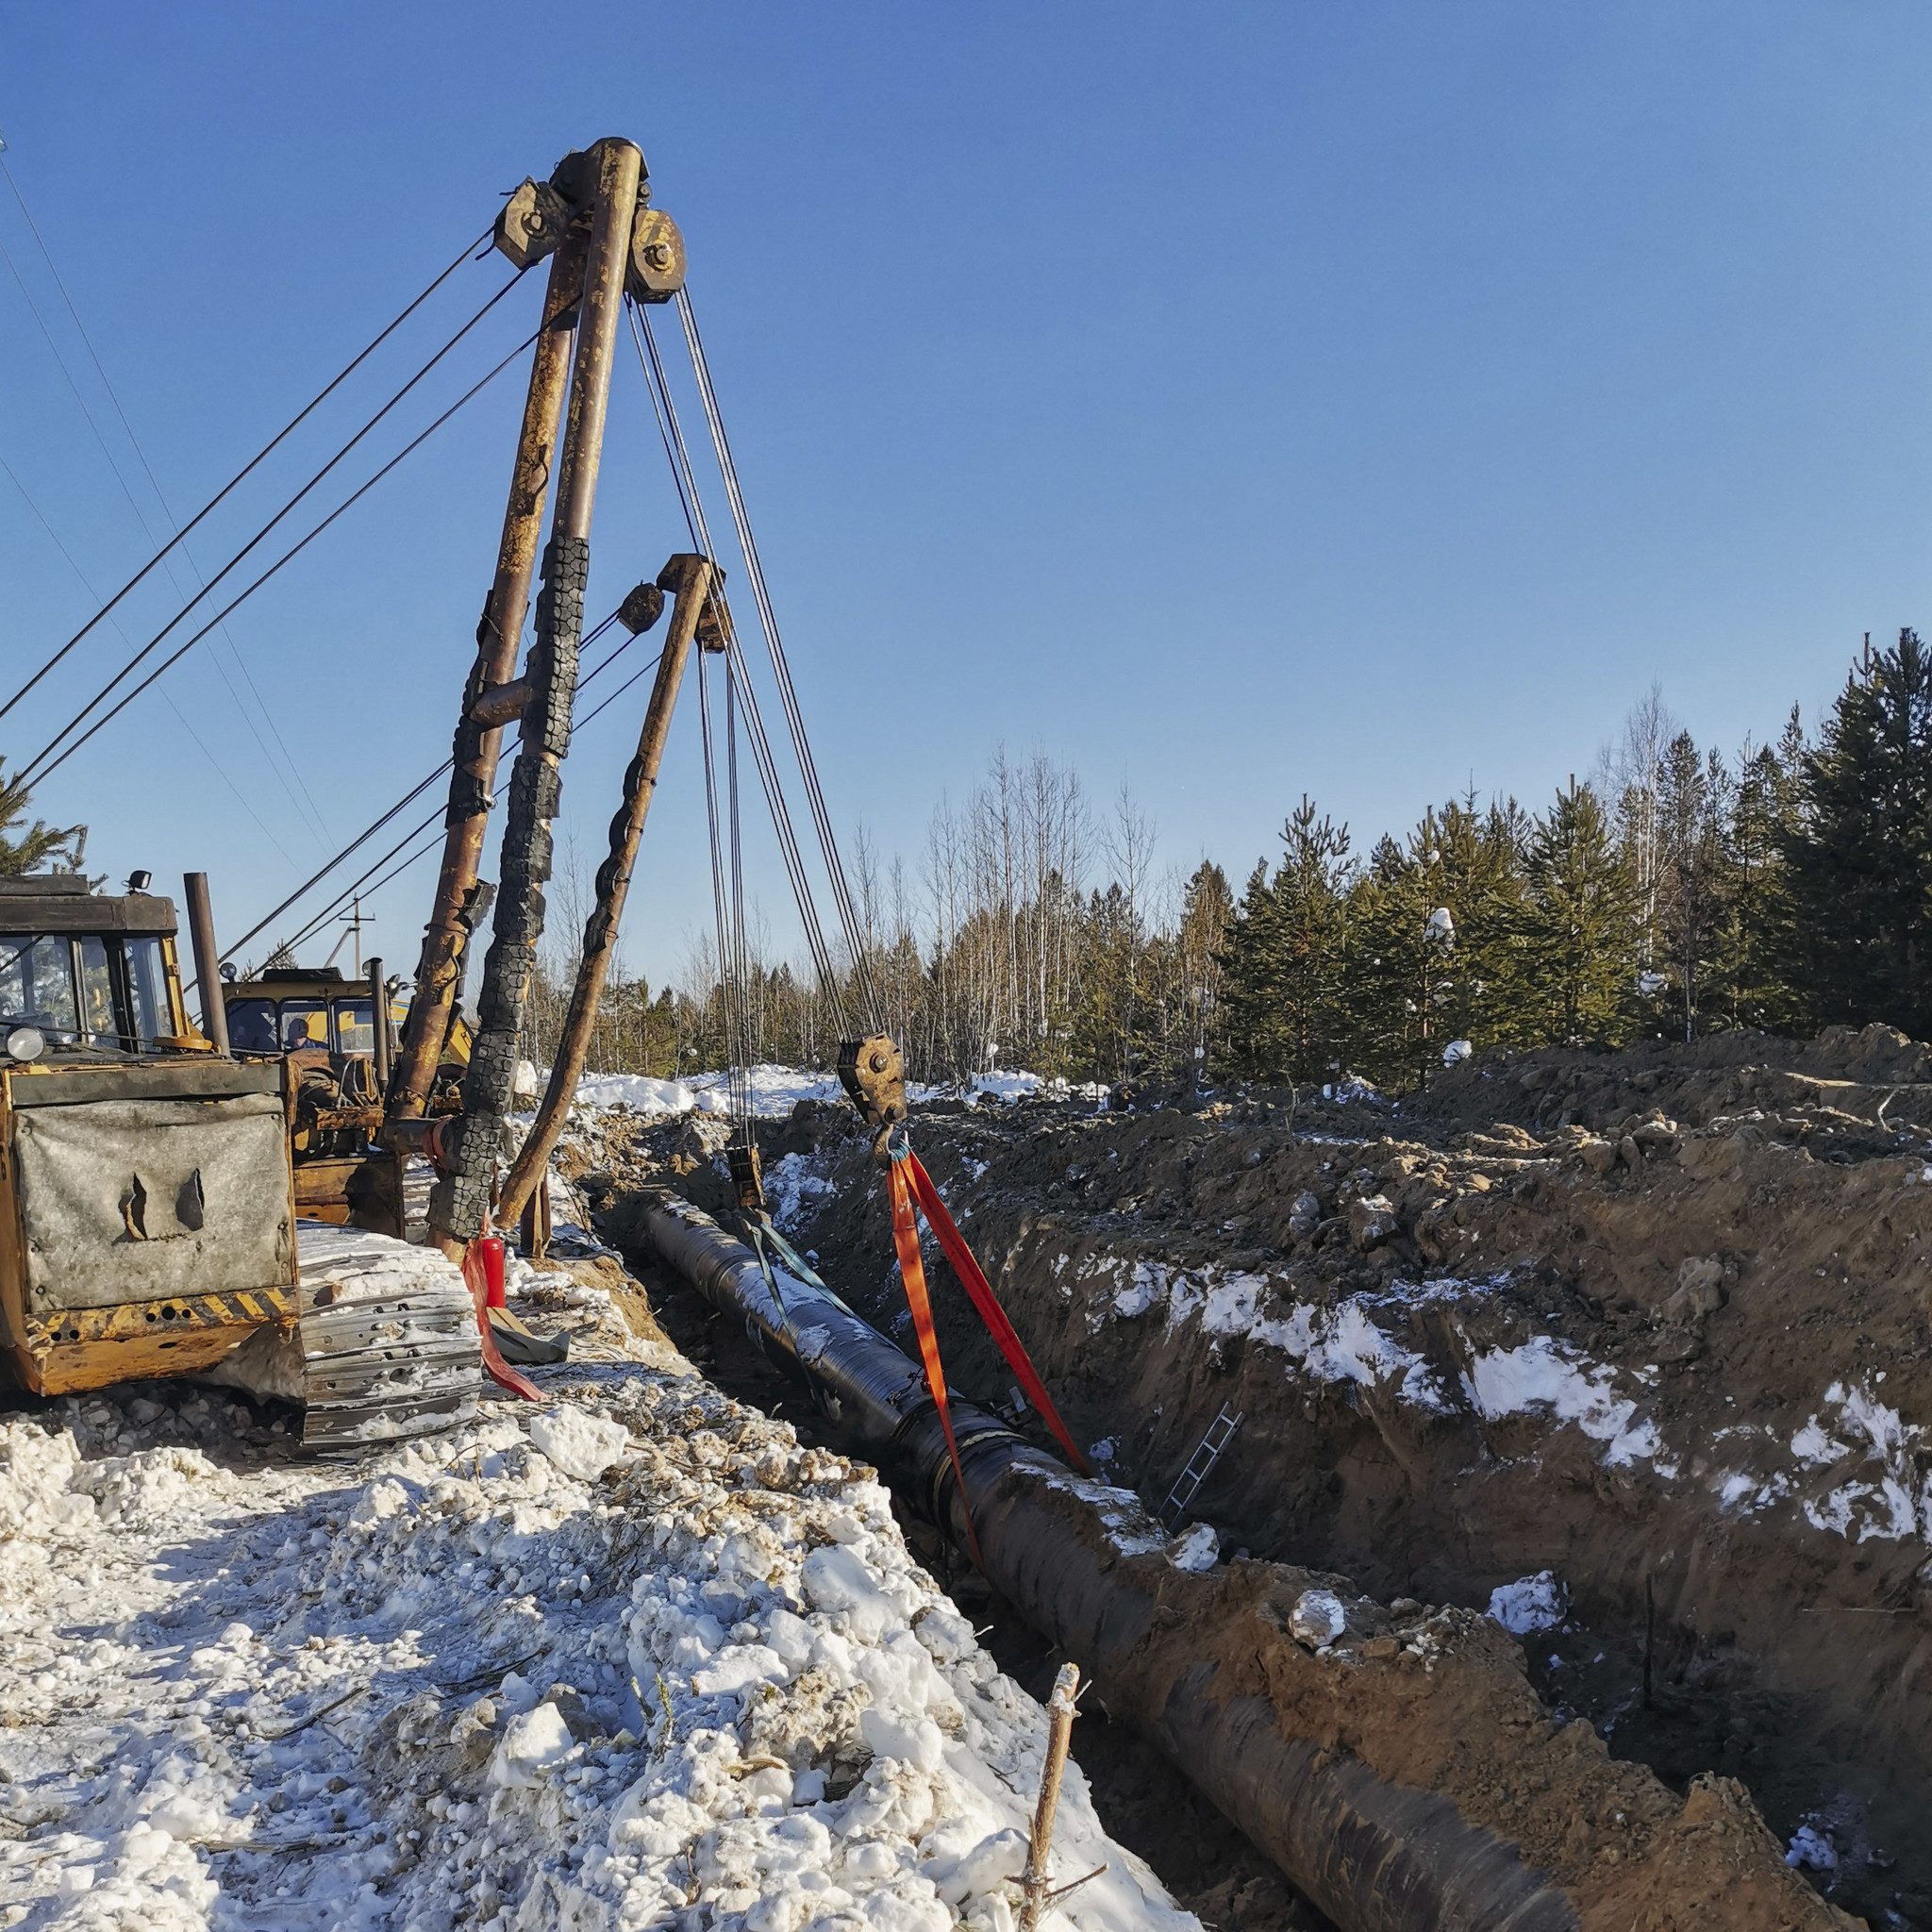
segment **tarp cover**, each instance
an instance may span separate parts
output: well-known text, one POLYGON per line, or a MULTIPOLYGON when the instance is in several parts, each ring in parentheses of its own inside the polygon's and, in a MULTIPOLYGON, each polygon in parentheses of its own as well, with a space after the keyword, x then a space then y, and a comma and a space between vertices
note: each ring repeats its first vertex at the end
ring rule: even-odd
POLYGON ((35 1109, 16 1116, 15 1152, 27 1248, 28 1312, 108 1307, 181 1295, 218 1294, 291 1284, 295 1255, 283 1107, 277 1095, 262 1094, 215 1101, 172 1100, 108 1101, 35 1109))

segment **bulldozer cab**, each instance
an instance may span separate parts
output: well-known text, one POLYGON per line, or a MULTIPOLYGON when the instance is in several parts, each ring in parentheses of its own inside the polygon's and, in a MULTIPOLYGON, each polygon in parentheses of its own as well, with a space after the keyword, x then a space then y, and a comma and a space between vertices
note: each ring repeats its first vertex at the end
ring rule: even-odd
POLYGON ((38 1035, 55 1058, 208 1049, 209 1043, 187 1020, 176 955, 175 908, 169 900, 144 893, 96 896, 79 874, 47 874, 0 879, 0 1036, 24 1028, 38 1035))
MULTIPOLYGON (((369 979, 348 980, 335 968, 317 969, 267 969, 245 981, 231 982, 224 989, 230 1044, 235 1053, 283 1054, 318 1049, 340 1057, 358 1056, 377 1059, 376 1017, 383 992, 369 979)), ((391 1038, 394 1037, 399 1015, 392 1005, 389 1015, 391 1038)))

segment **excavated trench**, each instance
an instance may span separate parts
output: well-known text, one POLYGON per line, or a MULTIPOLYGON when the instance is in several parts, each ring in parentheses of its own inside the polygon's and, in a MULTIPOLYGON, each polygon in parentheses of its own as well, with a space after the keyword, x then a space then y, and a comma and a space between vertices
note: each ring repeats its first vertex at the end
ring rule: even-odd
MULTIPOLYGON (((1107 1474, 1156 1505, 1222 1407, 1243 1413, 1236 1441, 1192 1507, 1224 1549, 1345 1573, 1374 1596, 1487 1607, 1492 1591, 1548 1571, 1567 1615, 1524 1640, 1530 1680, 1558 1721, 1577 1719, 1681 1794, 1704 1773, 1739 1780, 1830 1901, 1878 1924, 1932 1924, 1932 1713, 1925 1672, 1932 1516, 1932 1065, 1913 1043, 1874 1028, 1802 1046, 1744 1038, 1607 1057, 1550 1053, 1460 1067, 1419 1105, 1290 1104, 1286 1094, 1111 1114, 1064 1104, 921 1109, 915 1139, 1078 1436, 1107 1454, 1107 1474)), ((880 1193, 848 1111, 807 1107, 763 1138, 780 1218, 858 1309, 891 1333, 902 1311, 880 1193)), ((1251 1852, 1214 1843, 1151 1753, 1096 1724, 1081 1735, 1113 1827, 1217 1924, 1292 1923, 1285 1904, 1247 1918, 1200 1879, 1269 1871, 1251 1852)), ((721 1193, 702 1127, 612 1121, 575 1157, 632 1178, 672 1179, 704 1206, 721 1193)), ((1002 1400, 1009 1379, 954 1296, 939 1297, 949 1377, 981 1399, 1002 1400)), ((725 1380, 774 1372, 693 1307, 685 1341, 725 1380)), ((1002 1622, 999 1638, 1024 1676, 1040 1646, 1002 1622)), ((769 1397, 804 1423, 796 1392, 770 1382, 769 1397)))
MULTIPOLYGON (((1096 1809, 1109 1835, 1147 1860, 1177 1900, 1220 1932, 1320 1932, 1329 1924, 1166 1758, 1089 1695, 1074 1735, 1074 1755, 1088 1778, 1096 1809)), ((840 1435, 794 1381, 690 1285, 641 1248, 627 1254, 665 1333, 711 1382, 735 1397, 793 1425, 804 1446, 840 1447, 840 1435)), ((933 1525, 895 1497, 895 1515, 911 1549, 980 1630, 982 1641, 1006 1674, 1043 1703, 1063 1657, 965 1564, 933 1525)))

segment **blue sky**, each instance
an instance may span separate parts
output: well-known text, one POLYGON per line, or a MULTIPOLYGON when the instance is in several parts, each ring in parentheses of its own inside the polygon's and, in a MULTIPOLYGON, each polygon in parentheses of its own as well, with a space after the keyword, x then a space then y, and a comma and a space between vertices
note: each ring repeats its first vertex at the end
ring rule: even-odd
MULTIPOLYGON (((495 5, 11 8, 0 23, 0 122, 11 166, 174 512, 198 505, 492 217, 501 192, 601 133, 635 136, 691 250, 691 288, 834 814, 913 858, 941 791, 967 792, 997 742, 1074 761, 1101 797, 1126 779, 1158 825, 1164 864, 1217 856, 1239 879, 1305 790, 1369 840, 1466 784, 1541 805, 1655 680, 1698 738, 1731 745, 1829 701, 1862 634, 1928 622, 1926 125, 1932 24, 1922 8, 1679 5, 580 8, 564 17, 495 5)), ((501 518, 522 380, 511 371, 167 678, 43 785, 37 810, 91 824, 93 870, 207 868, 230 937, 444 756, 501 518)), ((111 589, 145 558, 147 539, 4 263, 0 265, 0 452, 89 579, 111 589)), ((679 719, 627 924, 630 965, 661 980, 709 912, 693 711, 679 719)), ((508 273, 496 258, 466 267, 378 362, 190 545, 206 571, 496 288, 508 273)), ((635 365, 621 365, 592 551, 596 613, 685 541, 635 365)), ((12 484, 0 475, 0 655, 8 691, 89 613, 88 594, 12 484)), ((158 579, 106 625, 0 726, 0 754, 16 766, 173 610, 158 579)), ((358 481, 528 332, 541 291, 528 276, 342 474, 358 481)), ((564 835, 593 870, 641 707, 643 685, 584 731, 567 767, 564 835)), ((152 528, 162 515, 5 186, 0 233, 152 528)), ((430 886, 425 865, 380 895, 371 945, 410 962, 430 886)), ((780 947, 794 934, 767 834, 753 837, 752 874, 780 947)))

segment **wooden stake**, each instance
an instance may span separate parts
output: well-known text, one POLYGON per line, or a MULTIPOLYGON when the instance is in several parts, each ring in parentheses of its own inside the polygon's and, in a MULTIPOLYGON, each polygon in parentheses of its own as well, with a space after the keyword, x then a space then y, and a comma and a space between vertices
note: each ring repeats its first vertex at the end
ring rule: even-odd
POLYGON ((1049 1726, 1046 1755, 1033 1823, 1030 1852, 1023 1882, 1024 1898, 1019 1923, 1020 1932, 1036 1932, 1048 1898, 1047 1874, 1055 1816, 1071 1739, 1079 1678, 1078 1667, 1071 1661, 1060 1668, 1048 1706, 1049 1726))

